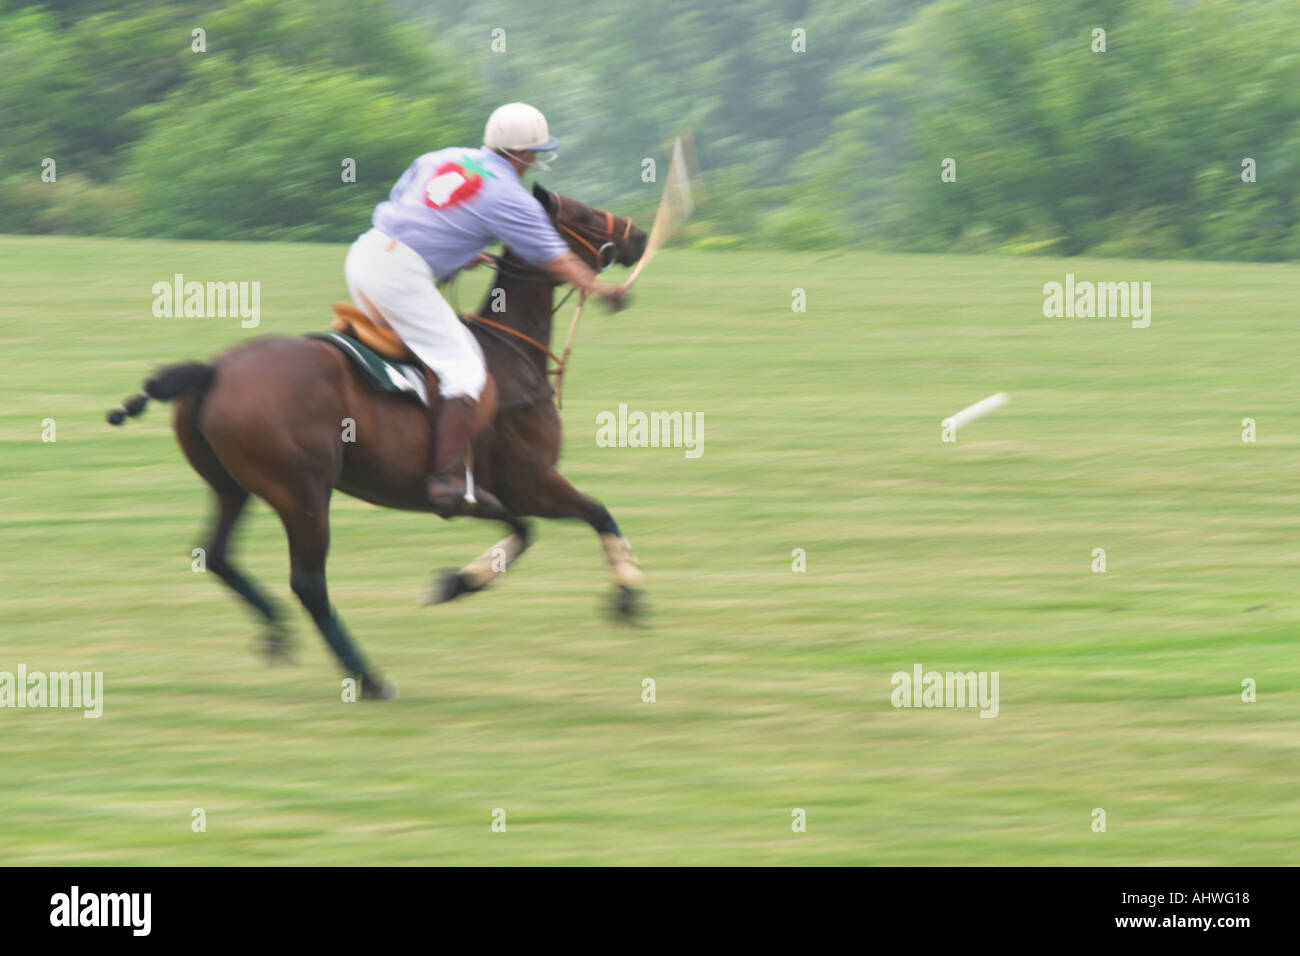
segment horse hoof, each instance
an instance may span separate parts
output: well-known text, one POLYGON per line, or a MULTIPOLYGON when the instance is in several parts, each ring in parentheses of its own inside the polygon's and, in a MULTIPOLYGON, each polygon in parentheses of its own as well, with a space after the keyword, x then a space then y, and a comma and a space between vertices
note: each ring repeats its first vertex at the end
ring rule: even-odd
POLYGON ((361 699, 388 700, 396 699, 398 695, 397 684, 385 676, 375 677, 367 676, 362 678, 361 699))
POLYGON ((290 631, 281 625, 273 625, 254 641, 254 650, 266 656, 269 663, 293 663, 293 640, 290 631))
POLYGON ((644 624, 645 612, 644 594, 641 590, 620 586, 614 593, 612 605, 613 613, 616 619, 625 623, 644 624))
POLYGON ((432 578, 427 586, 422 605, 446 603, 464 594, 469 594, 484 589, 481 585, 477 586, 470 583, 459 570, 444 570, 432 578))

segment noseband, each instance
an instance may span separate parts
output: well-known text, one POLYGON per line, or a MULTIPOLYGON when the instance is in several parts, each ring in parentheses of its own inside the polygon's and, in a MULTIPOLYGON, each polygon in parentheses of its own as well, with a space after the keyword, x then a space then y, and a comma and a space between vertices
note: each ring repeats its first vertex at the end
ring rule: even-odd
POLYGON ((597 271, 602 271, 613 263, 613 256, 607 264, 604 260, 605 249, 616 250, 618 242, 623 242, 628 239, 633 224, 631 219, 627 218, 622 236, 616 238, 615 231, 616 218, 611 212, 605 211, 606 224, 604 231, 591 226, 572 226, 558 222, 562 217, 564 197, 554 194, 557 228, 575 240, 593 254, 597 271), (596 242, 603 243, 597 247, 596 242))
MULTIPOLYGON (((605 211, 606 225, 603 231, 591 226, 572 226, 560 223, 563 198, 554 193, 555 207, 554 219, 558 230, 565 233, 591 252, 595 258, 595 270, 601 273, 615 261, 612 254, 608 263, 604 261, 605 249, 616 250, 618 243, 628 240, 633 224, 628 217, 621 237, 615 237, 616 218, 611 212, 605 211)), ((463 313, 463 317, 519 339, 539 350, 557 364, 546 373, 555 377, 555 388, 558 405, 562 408, 563 382, 571 353, 573 339, 587 296, 584 292, 580 299, 571 322, 562 358, 554 354, 546 344, 504 324, 481 316, 463 313)), ((523 274, 515 274, 515 278, 525 281, 550 281, 544 276, 540 279, 532 278, 531 272, 523 274)), ((500 271, 506 272, 506 264, 501 256, 491 256, 500 271)), ((552 310, 552 315, 562 307, 575 289, 571 289, 552 310)))

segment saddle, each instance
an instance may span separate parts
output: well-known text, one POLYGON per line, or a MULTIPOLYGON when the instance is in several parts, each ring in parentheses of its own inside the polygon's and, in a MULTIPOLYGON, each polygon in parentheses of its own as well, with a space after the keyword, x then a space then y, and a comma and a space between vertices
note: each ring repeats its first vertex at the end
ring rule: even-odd
MULTIPOLYGON (((417 356, 409 350, 387 321, 380 317, 372 318, 352 304, 334 302, 333 307, 335 317, 331 325, 332 330, 353 337, 382 357, 391 361, 423 366, 417 356)), ((432 381, 436 381, 436 375, 425 367, 432 381)))
MULTIPOLYGON (((334 302, 334 319, 330 326, 335 333, 354 340, 393 369, 387 372, 387 381, 381 376, 371 374, 374 370, 364 354, 354 349, 349 349, 329 335, 323 337, 337 344, 353 361, 370 384, 385 391, 396 391, 411 394, 431 407, 439 401, 438 376, 419 359, 402 341, 390 324, 380 316, 372 316, 351 304, 334 302), (415 371, 423 373, 427 394, 422 395, 410 380, 415 371), (403 383, 397 383, 392 389, 387 385, 394 380, 394 371, 413 387, 403 387, 403 383)), ((489 371, 484 389, 478 401, 477 412, 471 431, 471 437, 476 437, 491 424, 499 406, 499 393, 494 379, 489 371)))

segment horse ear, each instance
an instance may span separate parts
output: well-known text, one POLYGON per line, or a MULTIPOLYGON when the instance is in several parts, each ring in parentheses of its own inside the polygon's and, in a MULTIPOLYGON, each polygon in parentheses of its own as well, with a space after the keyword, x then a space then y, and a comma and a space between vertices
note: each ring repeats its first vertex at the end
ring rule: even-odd
POLYGON ((533 194, 547 212, 553 214, 555 210, 554 205, 554 200, 552 194, 545 189, 540 184, 535 183, 533 187, 533 194))

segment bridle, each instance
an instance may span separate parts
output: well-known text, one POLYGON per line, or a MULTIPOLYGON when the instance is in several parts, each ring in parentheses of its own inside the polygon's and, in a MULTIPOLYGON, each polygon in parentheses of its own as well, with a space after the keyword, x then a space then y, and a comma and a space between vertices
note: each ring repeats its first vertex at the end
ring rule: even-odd
MULTIPOLYGON (((605 271, 615 260, 605 261, 605 249, 616 250, 618 243, 626 241, 630 236, 634 223, 629 217, 626 221, 621 237, 615 234, 616 217, 611 212, 604 212, 606 225, 603 230, 591 225, 571 225, 558 222, 563 206, 564 197, 552 194, 556 203, 555 216, 557 230, 568 235, 591 253, 595 261, 594 270, 598 273, 605 271)), ((522 282, 537 283, 555 283, 548 273, 533 267, 516 265, 495 254, 485 254, 506 277, 522 282)), ((564 298, 552 309, 552 316, 573 293, 572 287, 564 298)))
MULTIPOLYGON (((614 255, 605 263, 604 254, 606 249, 613 250, 630 236, 633 223, 628 217, 621 237, 615 237, 616 216, 606 210, 604 214, 606 221, 603 231, 591 225, 572 226, 560 222, 564 197, 552 193, 555 204, 554 215, 557 229, 569 236, 592 253, 595 260, 595 272, 600 273, 613 264, 614 255)), ((567 336, 563 356, 558 356, 545 344, 526 334, 494 320, 468 313, 462 313, 462 317, 515 337, 539 350, 556 363, 556 368, 547 370, 547 374, 555 376, 555 387, 558 405, 562 408, 563 375, 567 367, 576 330, 587 296, 585 292, 580 296, 567 336)), ((554 282, 548 275, 530 267, 519 268, 507 263, 503 256, 489 254, 499 271, 507 277, 526 282, 554 282)), ((572 287, 552 310, 552 318, 568 300, 574 291, 572 287)))
POLYGON ((604 249, 617 249, 617 243, 628 240, 633 223, 628 217, 622 236, 615 240, 615 229, 616 217, 609 211, 604 212, 606 221, 604 230, 598 230, 593 226, 572 226, 558 223, 562 216, 564 197, 554 193, 557 228, 571 237, 591 252, 595 258, 597 272, 604 271, 613 260, 604 264, 604 249), (594 243, 602 240, 606 240, 598 248, 594 243), (587 231, 587 236, 583 235, 580 229, 587 231))

